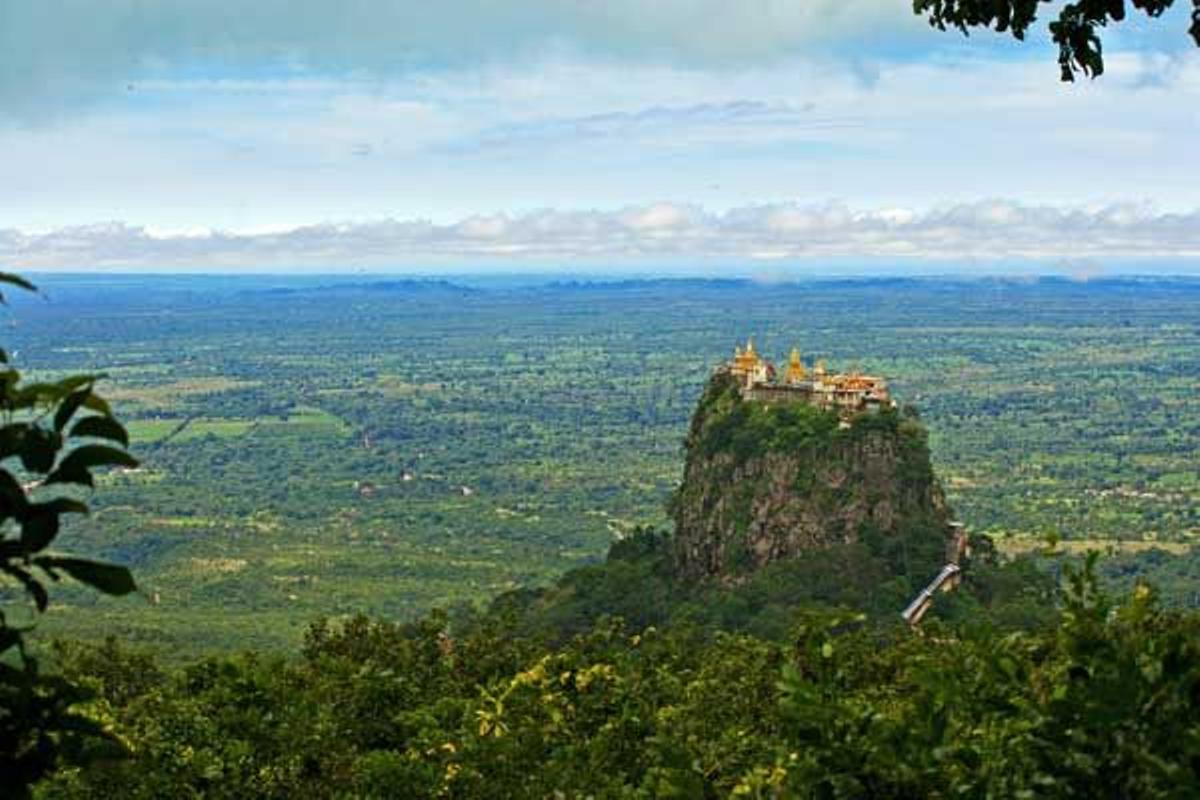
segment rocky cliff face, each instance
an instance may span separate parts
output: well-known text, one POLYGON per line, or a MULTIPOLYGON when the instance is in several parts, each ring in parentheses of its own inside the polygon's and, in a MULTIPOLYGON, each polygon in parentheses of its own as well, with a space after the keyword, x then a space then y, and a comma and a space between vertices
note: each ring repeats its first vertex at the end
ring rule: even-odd
POLYGON ((693 418, 687 440, 685 477, 671 504, 676 526, 675 555, 678 572, 689 577, 715 576, 732 580, 771 562, 799 557, 812 550, 862 541, 894 563, 898 571, 926 571, 941 562, 950 514, 931 468, 924 429, 917 420, 892 410, 857 417, 848 428, 840 426, 836 414, 800 404, 771 406, 742 400, 733 379, 720 373, 710 381, 693 418))

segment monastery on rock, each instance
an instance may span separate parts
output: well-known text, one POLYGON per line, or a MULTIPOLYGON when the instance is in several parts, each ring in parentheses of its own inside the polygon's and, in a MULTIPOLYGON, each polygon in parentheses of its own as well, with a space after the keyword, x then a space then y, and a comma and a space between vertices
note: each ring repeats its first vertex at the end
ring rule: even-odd
POLYGON ((775 366, 756 352, 752 340, 748 340, 745 348, 736 347, 734 358, 721 368, 738 380, 743 398, 763 402, 804 402, 823 408, 836 410, 845 415, 866 411, 871 412, 896 406, 889 394, 884 378, 852 372, 848 374, 834 374, 827 372, 824 362, 818 360, 810 370, 805 367, 797 349, 793 349, 782 377, 778 375, 775 366))

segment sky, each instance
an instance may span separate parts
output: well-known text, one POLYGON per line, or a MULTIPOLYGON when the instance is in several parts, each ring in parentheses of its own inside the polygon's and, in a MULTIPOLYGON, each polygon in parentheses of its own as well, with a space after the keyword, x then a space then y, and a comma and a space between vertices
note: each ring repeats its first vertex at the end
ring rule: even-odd
POLYGON ((1088 275, 1139 270, 1200 273, 1200 52, 1187 36, 1188 3, 1151 22, 1138 15, 1104 32, 1106 75, 1063 85, 1046 29, 1053 3, 1024 44, 990 32, 937 32, 911 13, 911 0, 508 0, 255 0, 0 0, 0 266, 24 270, 185 271, 647 271, 774 275, 792 271, 947 272, 1019 269, 1088 275))

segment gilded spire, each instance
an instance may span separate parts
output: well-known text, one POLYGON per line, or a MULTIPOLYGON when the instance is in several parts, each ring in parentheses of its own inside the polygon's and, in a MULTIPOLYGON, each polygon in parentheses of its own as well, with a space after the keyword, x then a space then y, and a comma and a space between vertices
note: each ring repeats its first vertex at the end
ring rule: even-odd
POLYGON ((799 382, 804 380, 806 376, 806 372, 798 348, 793 348, 790 355, 788 367, 785 376, 786 382, 791 383, 799 382))
POLYGON ((748 339, 745 348, 735 347, 735 356, 731 366, 732 370, 735 375, 746 376, 752 375, 763 362, 755 351, 752 339, 748 339))

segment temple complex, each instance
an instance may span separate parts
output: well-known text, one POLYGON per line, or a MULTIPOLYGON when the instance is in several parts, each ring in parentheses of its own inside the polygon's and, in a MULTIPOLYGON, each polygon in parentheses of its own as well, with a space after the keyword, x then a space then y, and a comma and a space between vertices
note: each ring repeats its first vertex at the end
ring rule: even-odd
POLYGON ((745 348, 736 347, 733 359, 721 368, 737 379, 744 399, 766 402, 805 402, 823 408, 837 410, 845 415, 894 407, 885 380, 880 377, 861 374, 855 371, 845 374, 830 374, 823 361, 817 360, 810 371, 806 368, 798 350, 793 348, 781 379, 771 362, 761 357, 754 347, 753 340, 748 340, 745 348))

